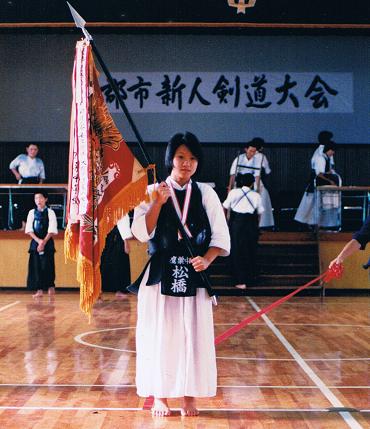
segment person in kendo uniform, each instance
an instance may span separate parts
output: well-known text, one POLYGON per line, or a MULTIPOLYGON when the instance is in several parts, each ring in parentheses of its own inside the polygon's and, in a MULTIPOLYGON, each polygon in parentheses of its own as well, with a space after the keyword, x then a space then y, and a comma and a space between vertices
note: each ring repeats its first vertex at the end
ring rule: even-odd
POLYGON ((236 287, 240 289, 246 289, 247 285, 252 286, 256 281, 257 274, 256 267, 256 259, 259 231, 258 223, 260 217, 264 211, 261 195, 254 191, 253 187, 255 180, 253 174, 248 173, 246 174, 238 174, 236 178, 236 188, 231 190, 223 204, 224 208, 230 211, 230 219, 229 224, 231 239, 231 260, 232 272, 236 287))
POLYGON ((37 191, 34 195, 34 199, 36 208, 29 211, 26 224, 25 231, 32 239, 29 248, 29 260, 28 269, 27 286, 31 291, 35 291, 34 298, 41 298, 44 292, 48 291, 49 296, 55 295, 55 267, 54 256, 55 250, 54 241, 52 237, 58 233, 56 216, 54 211, 47 207, 48 194, 44 191, 37 191))
POLYGON ((270 195, 261 178, 263 168, 268 175, 271 171, 268 162, 262 153, 257 151, 264 146, 265 142, 262 138, 256 137, 246 143, 244 149, 244 153, 239 154, 233 161, 230 170, 230 176, 228 190, 229 192, 234 186, 235 178, 237 174, 245 174, 249 173, 254 175, 255 179, 254 189, 261 194, 264 211, 260 218, 259 225, 260 228, 269 228, 274 227, 275 223, 274 222, 273 212, 270 195))
POLYGON ((324 227, 339 227, 339 221, 338 210, 340 210, 338 196, 338 192, 327 192, 325 197, 328 203, 326 205, 324 201, 318 201, 318 207, 315 206, 315 187, 327 185, 341 186, 341 178, 335 170, 334 158, 335 148, 335 143, 331 139, 332 133, 326 131, 319 134, 319 139, 320 145, 315 151, 311 159, 311 172, 310 179, 298 208, 294 219, 299 222, 312 226, 318 224, 324 227), (319 213, 319 219, 316 218, 319 213))
POLYGON ((209 185, 193 181, 192 177, 201 166, 203 161, 202 149, 194 133, 177 134, 172 137, 166 149, 165 162, 169 175, 166 180, 158 185, 149 185, 148 190, 152 203, 143 203, 135 208, 132 233, 138 240, 149 243, 150 260, 136 283, 140 285, 138 293, 138 311, 136 337, 137 356, 136 363, 136 382, 138 395, 143 397, 154 396, 153 416, 168 416, 171 412, 167 398, 182 398, 181 415, 193 416, 199 413, 196 407, 196 397, 210 397, 216 395, 217 379, 212 306, 213 299, 209 295, 198 273, 207 269, 217 256, 228 256, 230 248, 230 236, 221 203, 216 193, 209 185), (173 209, 176 210, 193 245, 197 256, 191 259, 173 217, 173 209))

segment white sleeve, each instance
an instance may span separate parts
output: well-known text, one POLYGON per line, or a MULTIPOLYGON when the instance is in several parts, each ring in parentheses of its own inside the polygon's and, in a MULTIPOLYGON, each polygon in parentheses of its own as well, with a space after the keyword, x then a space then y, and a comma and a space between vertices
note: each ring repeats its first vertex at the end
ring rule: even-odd
POLYGON ((57 221, 56 215, 54 211, 52 209, 48 209, 48 216, 49 220, 48 233, 54 234, 58 234, 57 221))
POLYGON ((20 155, 19 155, 14 159, 13 159, 9 165, 9 169, 17 169, 19 167, 20 163, 20 155))
POLYGON ((238 157, 236 157, 233 162, 230 169, 230 176, 233 175, 235 175, 236 170, 237 166, 238 157))
POLYGON ((44 164, 42 160, 40 160, 40 177, 41 179, 45 179, 45 169, 44 164))
POLYGON ((222 203, 224 204, 222 204, 224 208, 228 210, 229 208, 230 210, 231 206, 232 195, 231 195, 233 191, 232 189, 228 194, 226 200, 222 203))
POLYGON ((197 183, 202 194, 202 202, 208 217, 211 229, 211 239, 209 247, 214 247, 221 248, 222 250, 221 256, 228 256, 230 252, 230 238, 229 231, 221 203, 215 191, 210 186, 203 183, 197 183))
POLYGON ((271 173, 271 169, 269 165, 269 162, 266 156, 264 156, 263 160, 262 165, 265 170, 266 175, 270 174, 271 173))
MULTIPOLYGON (((145 216, 150 207, 150 203, 143 202, 137 206, 134 211, 134 217, 133 222, 131 228, 132 233, 136 239, 137 239, 141 242, 146 242, 153 238, 155 233, 156 227, 149 236, 147 229, 145 216)), ((154 189, 154 185, 150 185, 148 188, 148 192, 150 196, 154 189)))
POLYGON ((34 209, 31 209, 28 213, 27 218, 25 230, 26 235, 27 234, 31 232, 34 232, 33 228, 34 214, 34 209))
POLYGON ((128 214, 127 214, 120 219, 119 219, 117 223, 117 227, 121 236, 122 239, 125 240, 133 237, 132 236, 130 225, 130 218, 128 214))
POLYGON ((315 174, 317 175, 321 173, 325 173, 325 168, 326 164, 325 159, 321 156, 319 156, 315 158, 313 163, 314 165, 315 174))

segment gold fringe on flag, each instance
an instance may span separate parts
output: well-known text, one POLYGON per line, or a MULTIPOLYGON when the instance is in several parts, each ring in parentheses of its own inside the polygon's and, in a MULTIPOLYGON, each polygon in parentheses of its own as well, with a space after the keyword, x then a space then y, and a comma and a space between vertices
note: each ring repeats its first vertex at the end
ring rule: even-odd
POLYGON ((79 250, 79 234, 78 225, 74 224, 68 223, 64 235, 64 251, 65 261, 67 264, 67 260, 76 261, 78 256, 79 250))
MULTIPOLYGON (((77 261, 77 280, 80 286, 80 307, 83 312, 88 315, 90 321, 93 306, 101 293, 100 256, 97 262, 93 265, 92 261, 83 256, 79 251, 79 231, 78 224, 68 224, 65 231, 64 246, 64 250, 65 258, 73 261, 77 261)), ((155 179, 155 165, 150 165, 144 169, 141 169, 138 173, 142 173, 142 177, 126 186, 111 200, 109 206, 104 208, 102 220, 98 225, 99 237, 100 255, 105 247, 106 238, 109 233, 121 218, 143 201, 143 195, 146 195, 146 201, 150 200, 146 191, 148 184, 148 171, 151 171, 155 179)))
POLYGON ((77 261, 77 279, 80 284, 80 307, 83 312, 88 315, 89 321, 90 323, 91 319, 91 315, 93 306, 95 302, 99 297, 101 290, 100 263, 94 269, 92 261, 79 254, 77 261))
POLYGON ((104 249, 105 245, 105 239, 108 234, 121 218, 143 201, 143 195, 146 195, 146 201, 150 200, 147 193, 146 194, 148 183, 148 170, 152 171, 155 176, 155 165, 149 165, 149 166, 139 172, 141 173, 145 170, 145 174, 134 182, 132 182, 115 195, 113 199, 110 201, 109 206, 104 207, 103 216, 103 221, 99 225, 99 240, 101 244, 101 249, 104 249))

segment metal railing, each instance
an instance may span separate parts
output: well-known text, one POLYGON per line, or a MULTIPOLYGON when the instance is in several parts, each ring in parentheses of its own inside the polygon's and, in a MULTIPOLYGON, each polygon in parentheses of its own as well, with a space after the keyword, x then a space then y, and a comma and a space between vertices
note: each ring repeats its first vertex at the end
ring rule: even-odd
POLYGON ((340 186, 326 185, 324 186, 317 186, 315 189, 315 215, 316 225, 320 228, 330 227, 335 228, 335 226, 339 232, 342 228, 343 218, 344 213, 351 210, 359 213, 359 222, 362 224, 370 213, 370 186, 340 186), (328 224, 328 220, 332 223, 333 224, 328 224))

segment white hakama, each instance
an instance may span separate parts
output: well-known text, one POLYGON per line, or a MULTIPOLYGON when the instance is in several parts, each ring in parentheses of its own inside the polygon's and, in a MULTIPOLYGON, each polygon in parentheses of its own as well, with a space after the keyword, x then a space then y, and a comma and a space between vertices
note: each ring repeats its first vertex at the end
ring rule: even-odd
POLYGON ((311 226, 318 225, 324 228, 335 227, 339 227, 341 223, 340 216, 341 205, 340 202, 340 194, 337 190, 333 192, 330 192, 330 199, 335 202, 329 204, 324 201, 329 198, 324 193, 320 192, 320 201, 318 194, 317 197, 318 201, 315 203, 315 193, 305 192, 302 198, 294 218, 297 222, 305 223, 311 226))
POLYGON ((259 194, 260 192, 262 204, 265 210, 264 211, 261 215, 259 223, 259 227, 261 228, 268 227, 274 227, 274 223, 273 210, 269 193, 262 182, 261 180, 260 185, 260 189, 259 194))
MULTIPOLYGON (((315 192, 309 192, 305 191, 298 207, 294 218, 296 221, 310 225, 318 225, 321 227, 339 227, 341 223, 340 217, 341 207, 340 192, 336 191, 315 192)), ((325 173, 326 159, 323 152, 324 146, 320 145, 315 151, 311 159, 311 169, 315 171, 316 177, 321 173, 325 173)), ((339 187, 342 183, 341 177, 334 171, 334 157, 327 158, 330 162, 331 172, 337 174, 339 181, 339 187)))
POLYGON ((160 285, 150 286, 145 286, 148 270, 140 287, 138 299, 138 314, 136 338, 137 359, 136 364, 136 382, 138 395, 144 397, 150 396, 172 398, 187 396, 202 397, 216 396, 217 376, 214 340, 212 301, 205 289, 198 289, 196 297, 176 297, 161 295, 160 285))
POLYGON ((310 225, 314 225, 317 224, 315 216, 315 209, 314 192, 305 192, 297 209, 296 214, 294 218, 296 221, 310 225))
MULTIPOLYGON (((188 396, 201 397, 216 396, 217 374, 214 340, 212 301, 205 289, 198 289, 195 297, 177 297, 162 295, 160 285, 146 286, 149 271, 148 267, 141 283, 138 296, 138 313, 136 333, 136 382, 138 395, 144 397, 152 395, 159 398, 172 398, 188 396)), ((198 182, 199 188, 202 194, 202 201, 211 225, 211 240, 210 247, 219 247, 223 250, 222 256, 227 256, 230 249, 230 237, 221 204, 215 192, 208 186, 198 182)), ((150 205, 143 203, 135 209, 132 233, 141 241, 147 241, 154 236, 155 231, 149 236, 146 229, 145 214, 150 205)), ((154 189, 151 185, 149 192, 154 189)))

